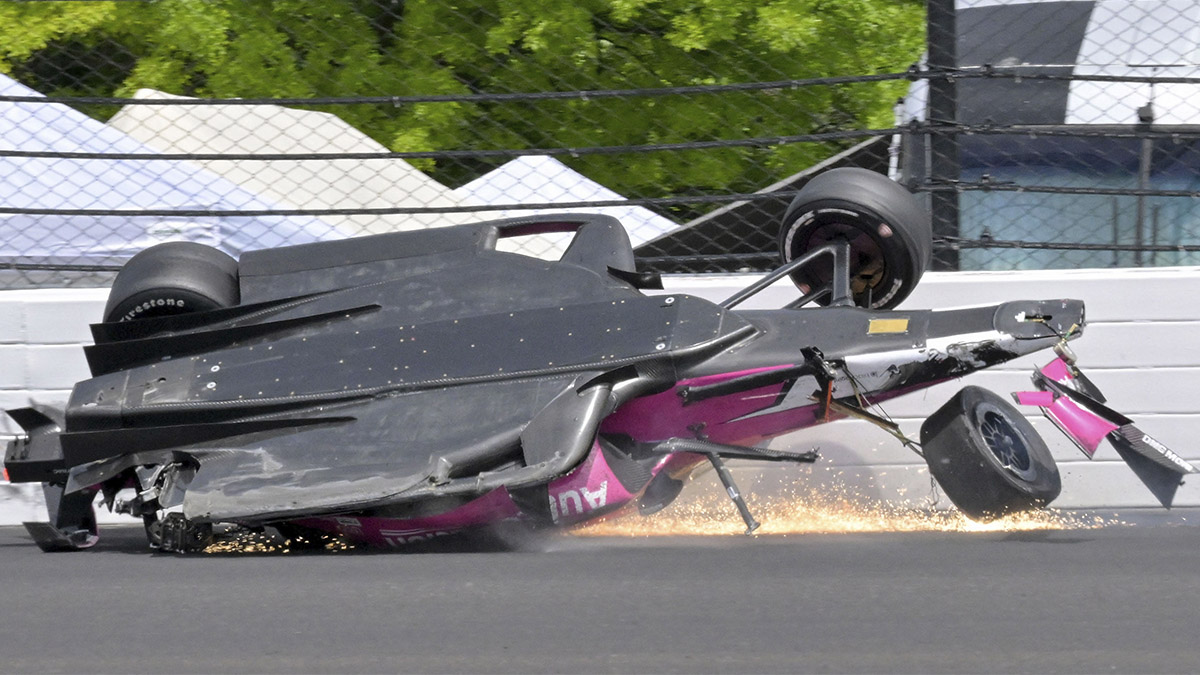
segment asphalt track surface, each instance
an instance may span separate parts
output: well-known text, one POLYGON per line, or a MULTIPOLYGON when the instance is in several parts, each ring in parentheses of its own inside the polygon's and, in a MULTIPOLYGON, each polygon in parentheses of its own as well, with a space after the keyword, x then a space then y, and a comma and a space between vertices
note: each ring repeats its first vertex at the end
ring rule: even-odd
POLYGON ((186 556, 147 553, 138 528, 108 528, 99 547, 84 553, 41 554, 19 527, 0 527, 0 672, 558 672, 930 672, 1194 673, 1200 669, 1200 527, 1184 525, 1006 533, 892 533, 756 537, 586 538, 556 535, 516 551, 452 546, 417 553, 203 554, 186 556))

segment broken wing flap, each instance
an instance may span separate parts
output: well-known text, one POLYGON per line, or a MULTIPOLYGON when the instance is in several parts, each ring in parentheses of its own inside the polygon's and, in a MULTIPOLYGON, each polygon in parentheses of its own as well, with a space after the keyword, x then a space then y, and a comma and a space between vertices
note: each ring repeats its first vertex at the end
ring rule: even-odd
POLYGON ((79 550, 89 548, 98 542, 98 530, 92 503, 95 491, 65 492, 67 473, 60 441, 63 419, 61 411, 39 405, 6 411, 8 415, 27 433, 8 443, 4 460, 4 476, 12 482, 42 482, 48 513, 48 522, 25 522, 25 527, 40 549, 47 552, 79 550))
POLYGON ((1164 506, 1169 508, 1185 474, 1200 473, 1196 467, 1162 443, 1140 429, 1127 417, 1106 406, 1104 397, 1096 385, 1074 365, 1074 356, 1065 350, 1059 350, 1059 358, 1034 373, 1032 379, 1039 391, 1014 393, 1014 398, 1019 404, 1037 406, 1091 460, 1101 441, 1107 439, 1130 468, 1164 506))
POLYGON ((60 411, 40 405, 5 411, 26 433, 7 444, 4 460, 4 472, 7 479, 13 483, 27 482, 65 483, 67 475, 60 436, 63 425, 63 415, 60 411))
POLYGON ((44 483, 43 487, 49 518, 49 522, 23 522, 25 528, 39 548, 46 552, 72 551, 90 548, 99 542, 98 528, 93 505, 95 491, 87 490, 66 494, 64 485, 44 483))

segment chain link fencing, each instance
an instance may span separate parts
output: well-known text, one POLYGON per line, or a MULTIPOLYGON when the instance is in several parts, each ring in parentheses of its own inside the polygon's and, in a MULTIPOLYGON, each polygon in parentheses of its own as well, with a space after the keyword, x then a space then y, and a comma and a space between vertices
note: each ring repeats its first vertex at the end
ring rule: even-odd
POLYGON ((1084 2, 1021 2, 997 0, 960 0, 953 12, 950 2, 930 2, 928 79, 913 86, 905 102, 905 120, 914 122, 904 173, 914 186, 933 194, 935 233, 943 237, 938 266, 967 269, 1057 268, 1197 264, 1199 247, 1200 127, 1200 4, 1190 0, 1100 0, 1084 2))
MULTIPOLYGON (((664 273, 769 270, 778 260, 777 236, 785 206, 812 175, 833 166, 860 166, 891 175, 927 200, 935 219, 935 266, 942 269, 1005 269, 1195 264, 1200 253, 1200 168, 1196 53, 1198 3, 1178 1, 1016 2, 875 0, 747 2, 737 0, 578 3, 471 0, 457 3, 386 0, 161 0, 0 2, 0 287, 107 284, 123 259, 159 241, 182 238, 211 244, 234 254, 250 249, 557 211, 609 212, 625 224, 643 267, 664 273)), ((566 243, 556 234, 515 241, 523 253, 553 258, 566 243)))

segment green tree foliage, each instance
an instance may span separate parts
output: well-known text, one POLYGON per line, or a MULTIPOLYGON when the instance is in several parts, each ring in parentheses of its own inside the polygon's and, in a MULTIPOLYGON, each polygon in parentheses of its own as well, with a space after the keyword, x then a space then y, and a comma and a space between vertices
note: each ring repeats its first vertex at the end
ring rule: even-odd
MULTIPOLYGON (((914 0, 159 0, 151 2, 0 2, 0 69, 50 94, 131 94, 142 86, 190 96, 244 98, 554 91, 715 84, 896 72, 915 62, 923 46, 923 2, 914 0)), ((340 106, 328 109, 396 151, 633 145, 797 134, 820 130, 887 127, 904 82, 719 94, 488 103, 433 103, 402 106, 340 106)), ((630 196, 751 190, 808 166, 830 153, 832 146, 793 144, 767 148, 583 156, 566 161, 592 178, 630 196)), ((490 166, 484 163, 429 163, 423 165, 449 184, 467 180, 490 166)))

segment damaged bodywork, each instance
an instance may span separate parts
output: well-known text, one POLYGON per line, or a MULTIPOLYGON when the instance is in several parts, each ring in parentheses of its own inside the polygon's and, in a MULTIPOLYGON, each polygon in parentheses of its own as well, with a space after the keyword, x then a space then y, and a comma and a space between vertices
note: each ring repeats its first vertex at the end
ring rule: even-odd
MULTIPOLYGON (((854 415, 889 426, 869 411, 873 404, 1040 350, 1063 346, 1083 332, 1084 304, 1076 300, 1019 301, 969 309, 900 311, 891 307, 899 300, 843 222, 790 257, 779 271, 722 304, 680 294, 646 294, 656 278, 637 271, 628 239, 618 221, 602 216, 542 216, 245 253, 233 266, 235 298, 197 309, 194 297, 130 277, 115 286, 106 321, 93 326, 95 344, 85 349, 93 377, 77 384, 64 411, 33 407, 8 412, 27 433, 9 445, 4 462, 10 480, 45 484, 51 521, 28 526, 46 550, 87 548, 98 536, 91 504, 99 493, 110 507, 144 518, 151 545, 170 551, 202 548, 216 523, 333 533, 378 545, 395 545, 508 520, 567 525, 635 505, 650 513, 674 499, 692 469, 713 464, 748 526, 757 526, 722 462, 727 458, 810 463, 817 455, 771 450, 764 442, 797 429, 854 415), (495 250, 499 238, 549 231, 576 233, 562 260, 546 261, 495 250), (776 310, 737 310, 739 303, 786 274, 796 278, 804 295, 795 306, 776 310), (872 283, 888 287, 886 305, 873 303, 872 283), (798 272, 821 263, 829 270, 799 279, 798 272)), ((1106 435, 1132 456, 1151 459, 1158 482, 1194 469, 1105 407, 1097 391, 1061 360, 1067 370, 1042 370, 1024 403, 1041 406, 1071 434, 1083 412, 1107 420, 1106 435)), ((1054 495, 1019 484, 970 515, 986 518, 1046 504, 1054 495)), ((177 248, 158 257, 183 267, 209 254, 177 248)), ((1009 481, 1016 473, 1000 464, 988 481, 1009 481)), ((945 481, 955 481, 955 461, 944 462, 945 481)), ((819 217, 792 219, 810 230, 819 217)), ((919 250, 910 268, 926 264, 919 250)))

